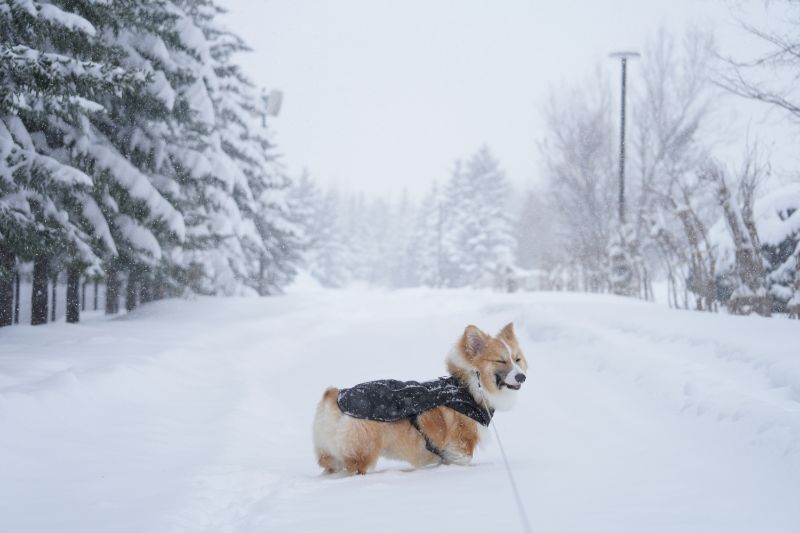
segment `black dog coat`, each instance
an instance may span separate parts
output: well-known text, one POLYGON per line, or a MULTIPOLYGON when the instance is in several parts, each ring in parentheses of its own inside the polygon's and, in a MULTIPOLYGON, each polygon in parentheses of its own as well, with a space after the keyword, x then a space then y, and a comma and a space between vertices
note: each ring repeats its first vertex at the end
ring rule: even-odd
POLYGON ((409 419, 416 428, 416 416, 439 406, 445 406, 471 418, 484 426, 488 426, 495 410, 488 411, 477 403, 467 388, 454 377, 450 376, 426 382, 389 380, 380 380, 363 383, 347 389, 341 389, 336 400, 340 409, 346 415, 357 418, 388 422, 409 419))

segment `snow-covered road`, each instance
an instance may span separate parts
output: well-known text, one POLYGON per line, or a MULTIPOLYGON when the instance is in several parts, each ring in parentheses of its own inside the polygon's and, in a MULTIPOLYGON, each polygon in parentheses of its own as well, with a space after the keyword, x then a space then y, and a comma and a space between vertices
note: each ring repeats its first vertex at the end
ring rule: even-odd
POLYGON ((426 379, 442 375, 446 350, 469 322, 493 332, 512 319, 531 366, 516 409, 495 416, 535 532, 795 532, 800 525, 800 322, 777 319, 746 318, 674 311, 651 304, 605 296, 547 293, 507 295, 467 291, 412 290, 393 292, 316 292, 266 299, 203 299, 155 303, 114 321, 93 317, 78 326, 17 327, 0 330, 0 532, 17 533, 372 531, 521 531, 496 442, 487 443, 470 467, 447 466, 414 471, 401 464, 383 462, 367 477, 323 477, 314 462, 309 433, 314 407, 325 385, 346 386, 375 378, 426 379))

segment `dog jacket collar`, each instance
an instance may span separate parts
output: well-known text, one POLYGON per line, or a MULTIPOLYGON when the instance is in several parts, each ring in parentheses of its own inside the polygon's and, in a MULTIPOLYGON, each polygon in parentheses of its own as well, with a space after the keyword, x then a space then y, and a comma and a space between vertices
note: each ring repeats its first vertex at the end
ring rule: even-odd
POLYGON ((338 406, 344 414, 357 418, 388 422, 409 419, 436 407, 445 406, 473 419, 484 426, 488 426, 494 413, 493 409, 488 411, 477 403, 467 387, 453 376, 448 376, 425 382, 389 380, 380 380, 363 383, 347 389, 341 389, 337 398, 338 406))

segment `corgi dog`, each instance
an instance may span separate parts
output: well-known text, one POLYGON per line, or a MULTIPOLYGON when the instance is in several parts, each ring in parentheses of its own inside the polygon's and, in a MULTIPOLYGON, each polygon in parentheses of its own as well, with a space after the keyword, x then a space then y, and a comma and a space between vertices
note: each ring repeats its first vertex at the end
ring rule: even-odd
POLYGON ((327 388, 317 406, 313 429, 313 443, 318 464, 329 474, 343 471, 363 475, 375 465, 380 457, 405 461, 416 467, 438 464, 468 464, 480 439, 483 427, 487 427, 495 410, 507 410, 513 406, 518 392, 525 381, 528 364, 515 335, 513 324, 509 323, 495 336, 488 335, 473 325, 468 325, 447 356, 446 363, 449 376, 425 383, 386 380, 364 383, 348 389, 327 388))

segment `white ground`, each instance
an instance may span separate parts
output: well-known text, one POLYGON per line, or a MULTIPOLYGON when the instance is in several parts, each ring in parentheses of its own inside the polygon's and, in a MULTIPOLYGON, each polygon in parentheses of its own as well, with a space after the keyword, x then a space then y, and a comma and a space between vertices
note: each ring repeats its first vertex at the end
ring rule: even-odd
POLYGON ((515 410, 495 416, 535 532, 798 532, 800 526, 800 322, 674 311, 650 304, 600 296, 542 293, 521 295, 413 290, 396 292, 310 292, 269 299, 202 299, 155 303, 110 322, 95 314, 79 325, 22 326, 0 330, 0 531, 14 533, 369 531, 521 531, 496 443, 489 441, 470 467, 449 466, 413 471, 398 463, 379 463, 377 471, 365 477, 323 477, 314 462, 309 433, 315 404, 326 385, 345 386, 376 378, 427 379, 442 375, 445 352, 468 322, 493 331, 513 319, 531 367, 515 410))

